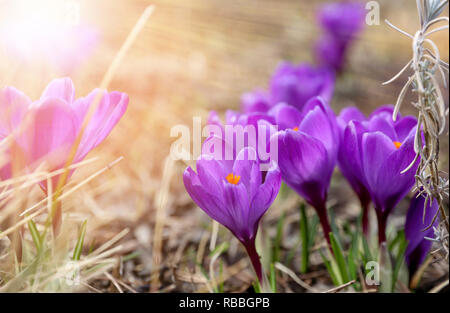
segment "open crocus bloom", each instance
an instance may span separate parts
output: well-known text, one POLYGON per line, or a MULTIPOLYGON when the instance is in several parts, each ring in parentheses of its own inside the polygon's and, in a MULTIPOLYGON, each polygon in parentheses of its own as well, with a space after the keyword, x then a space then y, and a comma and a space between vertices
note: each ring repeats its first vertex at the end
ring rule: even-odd
MULTIPOLYGON (((189 166, 185 171, 183 177, 184 183, 187 191, 196 204, 212 218, 229 229, 246 248, 260 282, 262 278, 262 268, 255 247, 255 239, 260 219, 270 206, 277 196, 281 182, 280 174, 277 168, 270 169, 263 179, 255 149, 247 147, 238 152, 236 159, 226 161, 225 158, 218 158, 205 150, 197 162, 197 173, 189 166)), ((229 145, 220 138, 212 137, 208 140, 216 140, 219 145, 229 145)))
MULTIPOLYGON (((83 121, 91 105, 95 104, 95 99, 98 93, 102 93, 97 108, 85 129, 77 148, 73 162, 79 162, 94 148, 104 140, 125 112, 128 104, 128 97, 125 93, 94 90, 85 98, 75 99, 75 90, 72 82, 68 77, 52 81, 47 87, 39 100, 32 102, 25 96, 14 88, 8 87, 2 90, 0 108, 2 112, 0 120, 0 132, 2 137, 14 131, 14 144, 17 148, 28 170, 33 170, 41 164, 45 162, 46 170, 53 171, 63 168, 67 162, 73 146, 80 132, 83 121)), ((47 190, 46 181, 40 183, 43 190, 47 190)), ((52 183, 57 184, 58 177, 54 177, 52 183)))
POLYGON ((418 161, 404 173, 400 173, 412 163, 415 157, 414 146, 414 139, 417 121, 414 117, 408 116, 404 117, 398 116, 396 123, 392 119, 393 108, 389 106, 383 106, 372 113, 367 120, 357 109, 348 109, 342 112, 339 121, 342 136, 339 157, 339 165, 345 175, 353 186, 365 186, 375 206, 378 219, 379 243, 386 241, 385 231, 388 215, 405 195, 409 192, 415 181, 414 176, 418 165, 418 161))
POLYGON ((434 231, 433 227, 429 227, 433 222, 432 226, 436 227, 439 221, 439 217, 433 220, 439 209, 437 201, 435 199, 430 206, 430 201, 425 209, 425 197, 416 195, 412 200, 407 215, 405 225, 405 237, 408 241, 408 245, 405 254, 405 260, 408 265, 410 278, 412 278, 415 272, 424 261, 432 246, 432 241, 425 238, 425 237, 432 238, 434 237, 434 231))
POLYGON ((273 108, 270 113, 275 117, 278 127, 283 130, 272 136, 271 140, 278 140, 278 163, 283 180, 309 203, 314 207, 320 219, 325 237, 329 240, 330 227, 326 209, 326 200, 331 177, 335 166, 339 144, 339 139, 335 114, 322 98, 316 97, 309 101, 301 112, 291 106, 284 104, 280 104, 273 108))
POLYGON ((316 68, 308 64, 301 64, 296 66, 286 62, 281 64, 275 72, 271 79, 271 101, 273 105, 284 103, 293 106, 302 111, 304 106, 310 98, 317 96, 321 96, 326 102, 330 102, 334 88, 334 74, 326 69, 316 68))

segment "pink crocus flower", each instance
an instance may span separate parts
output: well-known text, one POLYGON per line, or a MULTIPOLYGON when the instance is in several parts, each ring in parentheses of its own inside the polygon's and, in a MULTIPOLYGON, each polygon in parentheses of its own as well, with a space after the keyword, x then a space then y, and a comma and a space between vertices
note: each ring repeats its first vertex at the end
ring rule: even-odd
MULTIPOLYGON (((51 82, 44 91, 40 99, 33 102, 21 92, 12 87, 6 87, 0 90, 0 141, 13 133, 13 143, 15 155, 11 157, 10 163, 18 156, 24 161, 24 167, 31 172, 44 162, 46 170, 53 171, 64 168, 69 158, 81 130, 83 122, 91 105, 95 105, 96 94, 101 93, 101 97, 96 109, 83 133, 74 157, 72 163, 80 162, 90 151, 97 146, 106 138, 125 112, 129 101, 128 97, 125 93, 117 92, 108 92, 95 89, 87 97, 75 99, 75 90, 71 78, 61 78, 51 82)), ((1 179, 8 179, 11 175, 11 164, 6 164, 0 170, 1 179)), ((39 185, 47 193, 47 182, 43 180, 39 185)), ((59 177, 55 175, 52 179, 53 187, 57 184, 59 177)))

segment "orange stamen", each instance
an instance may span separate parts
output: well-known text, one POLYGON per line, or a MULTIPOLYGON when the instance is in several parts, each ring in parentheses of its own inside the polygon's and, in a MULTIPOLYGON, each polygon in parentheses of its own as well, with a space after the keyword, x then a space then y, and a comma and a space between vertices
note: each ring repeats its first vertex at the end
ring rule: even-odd
POLYGON ((401 142, 395 141, 393 142, 395 146, 397 149, 400 148, 401 144, 401 142))
POLYGON ((293 130, 295 131, 299 131, 299 127, 294 127, 293 130))
POLYGON ((238 184, 240 180, 240 176, 235 175, 232 173, 231 173, 227 175, 226 178, 229 183, 236 185, 238 184))

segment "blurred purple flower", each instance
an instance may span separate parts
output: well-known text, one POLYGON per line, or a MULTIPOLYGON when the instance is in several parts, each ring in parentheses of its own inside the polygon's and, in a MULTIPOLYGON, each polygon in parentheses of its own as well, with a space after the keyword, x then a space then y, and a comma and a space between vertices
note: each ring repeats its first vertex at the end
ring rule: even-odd
POLYGON ((346 53, 347 49, 347 44, 341 41, 336 39, 332 36, 328 35, 324 35, 316 42, 315 51, 315 57, 319 64, 332 69, 338 72, 342 70, 345 60, 346 53))
POLYGON ((363 28, 364 24, 365 10, 363 4, 359 2, 342 2, 338 3, 330 3, 323 6, 319 11, 317 19, 325 34, 317 41, 315 48, 315 55, 319 64, 338 71, 342 69, 349 46, 363 28))
POLYGON ((278 163, 283 180, 312 206, 314 207, 319 217, 325 236, 329 243, 329 234, 331 230, 327 216, 326 201, 331 177, 335 166, 339 144, 339 134, 335 116, 332 110, 324 100, 319 97, 315 97, 308 101, 304 107, 302 112, 293 107, 286 104, 280 104, 273 108, 269 113, 273 115, 281 131, 274 135, 271 139, 278 141, 278 163))
POLYGON ((241 107, 243 113, 266 113, 273 106, 270 102, 270 98, 267 92, 260 90, 256 90, 256 91, 244 93, 241 98, 241 107))
POLYGON ((396 123, 392 119, 393 108, 389 106, 383 106, 372 113, 368 120, 356 109, 345 109, 338 120, 341 136, 341 143, 339 153, 339 165, 343 173, 360 197, 365 197, 363 187, 368 191, 374 204, 378 220, 379 243, 386 242, 385 230, 388 216, 402 198, 409 192, 415 181, 414 175, 418 164, 417 160, 406 173, 400 173, 411 164, 415 157, 414 146, 414 139, 417 121, 414 117, 409 116, 403 117, 399 115, 396 123))
POLYGON ((408 265, 410 279, 419 267, 424 261, 432 246, 432 241, 425 239, 425 237, 432 238, 434 237, 434 233, 433 226, 424 231, 428 227, 433 223, 434 227, 438 226, 439 218, 436 218, 434 222, 432 222, 439 209, 437 201, 435 200, 425 208, 425 197, 417 195, 412 200, 407 215, 405 225, 405 237, 408 241, 408 245, 405 254, 405 260, 408 265))
MULTIPOLYGON (((213 153, 207 149, 203 149, 202 155, 197 162, 197 173, 189 166, 185 171, 183 177, 184 183, 187 191, 195 203, 212 218, 229 229, 246 248, 259 280, 263 277, 261 264, 255 248, 255 238, 257 233, 259 221, 275 199, 280 188, 281 180, 279 170, 274 167, 268 171, 264 178, 260 170, 259 162, 256 156, 256 151, 249 146, 239 151, 237 156, 231 160, 226 160, 224 149, 221 154, 213 153)), ((213 136, 206 140, 203 147, 209 141, 214 141, 221 146, 231 145, 221 138, 213 136)))
POLYGON ((341 2, 329 3, 322 6, 318 13, 318 21, 323 30, 337 39, 341 41, 350 41, 363 29, 364 25, 365 14, 366 14, 364 6, 361 2, 353 2, 341 2))
POLYGON ((307 101, 316 96, 321 96, 327 103, 331 100, 334 89, 334 74, 328 70, 323 68, 316 68, 308 64, 301 64, 296 66, 284 61, 276 70, 271 79, 270 87, 272 104, 276 105, 280 103, 285 103, 293 106, 302 111, 307 101))

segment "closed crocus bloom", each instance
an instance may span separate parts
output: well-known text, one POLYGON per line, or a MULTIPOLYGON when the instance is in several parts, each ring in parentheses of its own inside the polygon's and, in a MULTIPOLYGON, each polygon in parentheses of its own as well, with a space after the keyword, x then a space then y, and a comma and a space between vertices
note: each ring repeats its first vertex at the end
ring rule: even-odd
POLYGON ((331 230, 328 219, 326 205, 327 195, 331 177, 335 166, 339 144, 339 135, 335 116, 332 110, 323 99, 317 97, 310 100, 305 106, 302 113, 293 107, 285 104, 280 104, 271 110, 281 130, 270 139, 278 141, 278 163, 283 180, 312 206, 314 207, 319 217, 325 237, 329 242, 329 234, 331 230))
MULTIPOLYGON (((77 138, 81 131, 82 125, 90 106, 95 105, 95 99, 100 92, 99 101, 96 109, 85 128, 72 162, 79 162, 94 148, 104 140, 125 112, 128 104, 128 97, 125 93, 94 90, 85 98, 75 99, 75 90, 72 82, 68 77, 52 81, 47 87, 39 100, 29 104, 16 140, 18 146, 22 151, 28 168, 32 170, 44 162, 48 170, 53 171, 63 168, 68 160, 77 138)), ((45 192, 47 188, 46 182, 40 182, 41 186, 45 192)), ((53 178, 53 184, 57 184, 58 176, 53 178)))
POLYGON ((265 91, 260 90, 256 90, 256 91, 244 93, 241 98, 241 105, 243 113, 264 113, 268 112, 271 107, 269 96, 265 91))
POLYGON ((352 176, 364 183, 376 210, 378 222, 379 243, 386 242, 386 225, 388 216, 402 198, 409 192, 415 181, 414 175, 418 165, 418 160, 410 167, 415 158, 414 145, 414 139, 417 123, 415 118, 409 116, 403 117, 399 116, 395 123, 392 119, 392 107, 384 106, 372 113, 369 119, 361 119, 360 115, 358 119, 350 120, 343 132, 340 150, 340 166, 348 171, 352 171, 352 176), (409 167, 409 171, 401 172, 409 167))
POLYGON ((286 62, 281 64, 275 72, 271 79, 270 87, 271 89, 271 100, 274 105, 281 103, 285 103, 293 106, 302 111, 304 106, 312 97, 321 96, 325 101, 330 102, 334 88, 334 74, 330 71, 324 68, 317 68, 307 64, 301 64, 296 66, 286 62))
POLYGON ((352 142, 343 140, 345 130, 350 121, 360 121, 358 122, 366 121, 366 117, 355 107, 348 107, 343 109, 337 119, 341 141, 340 139, 340 146, 338 156, 338 166, 342 174, 347 180, 359 198, 362 210, 362 226, 364 234, 368 235, 368 228, 369 224, 368 217, 368 213, 371 200, 369 192, 366 187, 364 181, 364 177, 359 164, 355 164, 355 160, 354 156, 356 147, 352 147, 352 142))
POLYGON ((405 260, 408 265, 410 278, 412 278, 414 274, 422 263, 423 263, 432 246, 432 241, 425 238, 434 238, 434 230, 432 226, 437 227, 439 220, 439 218, 434 219, 438 211, 439 207, 437 202, 435 199, 430 206, 430 201, 425 209, 425 198, 417 194, 412 200, 407 215, 405 225, 405 237, 408 242, 408 245, 405 254, 405 260))
MULTIPOLYGON (((183 178, 186 189, 193 200, 201 209, 213 219, 228 228, 245 247, 251 260, 259 280, 262 281, 262 267, 254 245, 260 219, 271 205, 278 193, 281 182, 280 172, 274 167, 269 170, 263 179, 258 159, 256 157, 256 151, 249 146, 239 151, 235 159, 225 160, 224 153, 221 157, 204 149, 203 153, 197 162, 197 173, 190 166, 185 170, 183 178)), ((220 146, 230 146, 219 137, 211 137, 207 140, 213 140, 220 146)))
POLYGON ((364 26, 365 12, 363 4, 359 2, 337 2, 335 3, 330 3, 322 6, 318 14, 318 20, 324 31, 332 35, 342 41, 346 41, 350 40, 360 32, 364 26))

